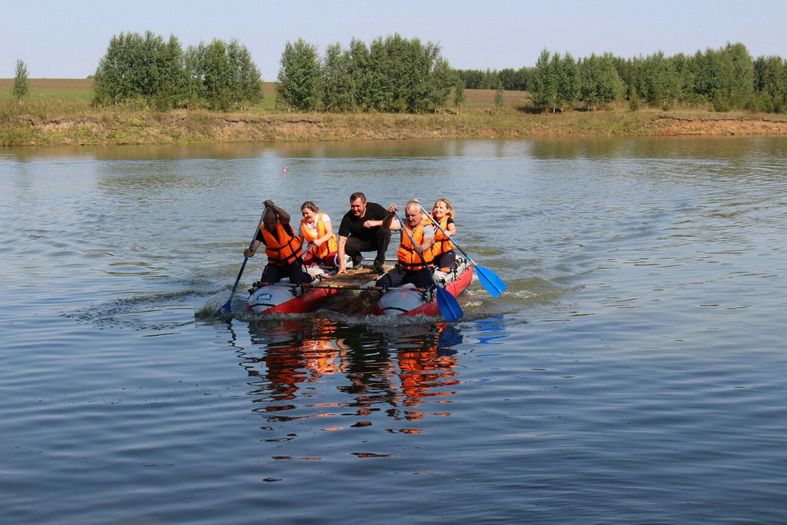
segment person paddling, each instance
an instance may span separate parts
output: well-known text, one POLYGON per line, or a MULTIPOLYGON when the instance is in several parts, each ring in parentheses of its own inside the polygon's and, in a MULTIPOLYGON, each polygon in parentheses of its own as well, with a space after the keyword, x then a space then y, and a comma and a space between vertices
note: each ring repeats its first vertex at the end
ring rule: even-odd
POLYGON ((260 282, 268 284, 275 283, 286 277, 293 283, 308 283, 312 281, 313 277, 304 271, 301 257, 302 239, 294 233, 290 224, 290 215, 270 200, 264 202, 266 209, 263 216, 263 221, 251 246, 243 252, 245 257, 253 257, 260 245, 264 245, 268 261, 260 277, 260 282))
POLYGON ((336 267, 337 252, 338 246, 336 237, 333 232, 330 217, 325 213, 320 211, 316 204, 311 201, 306 201, 301 205, 302 218, 300 226, 300 233, 304 240, 311 244, 303 260, 305 265, 317 264, 329 268, 336 267))
POLYGON ((411 200, 405 206, 405 225, 401 224, 395 217, 398 207, 395 203, 388 208, 387 215, 381 227, 392 231, 400 230, 401 239, 397 254, 397 264, 395 268, 376 281, 376 286, 388 288, 410 283, 414 284, 417 288, 428 288, 434 285, 431 270, 429 266, 432 262, 432 248, 434 241, 434 228, 429 222, 425 222, 418 200, 411 200))

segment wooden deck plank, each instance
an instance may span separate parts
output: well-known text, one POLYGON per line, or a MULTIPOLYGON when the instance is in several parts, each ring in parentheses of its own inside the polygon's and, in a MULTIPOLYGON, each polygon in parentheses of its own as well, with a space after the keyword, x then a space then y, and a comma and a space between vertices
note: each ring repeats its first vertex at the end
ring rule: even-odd
MULTIPOLYGON (((327 275, 323 276, 323 280, 318 284, 313 285, 316 289, 317 287, 344 288, 356 288, 369 282, 377 280, 380 276, 371 268, 363 267, 359 269, 348 269, 345 274, 333 275, 327 275)), ((391 270, 394 266, 384 266, 386 272, 391 270)))

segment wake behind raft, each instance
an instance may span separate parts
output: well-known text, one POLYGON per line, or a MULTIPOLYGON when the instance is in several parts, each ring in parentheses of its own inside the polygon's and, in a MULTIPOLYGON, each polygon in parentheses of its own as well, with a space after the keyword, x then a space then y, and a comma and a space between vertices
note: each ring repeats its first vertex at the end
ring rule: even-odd
MULTIPOLYGON (((256 285, 251 289, 247 304, 248 311, 257 314, 291 314, 312 312, 320 307, 332 296, 343 296, 351 307, 346 309, 354 313, 389 316, 406 316, 415 315, 440 316, 442 312, 437 298, 443 291, 438 292, 435 288, 416 288, 412 284, 391 288, 381 288, 374 285, 379 277, 369 268, 363 267, 359 269, 348 270, 345 274, 328 273, 316 276, 314 282, 307 284, 292 284, 286 278, 274 284, 256 285), (371 307, 366 306, 370 294, 373 299, 371 307)), ((434 283, 455 298, 469 286, 473 278, 473 268, 466 258, 458 257, 456 267, 446 272, 434 271, 434 283)))

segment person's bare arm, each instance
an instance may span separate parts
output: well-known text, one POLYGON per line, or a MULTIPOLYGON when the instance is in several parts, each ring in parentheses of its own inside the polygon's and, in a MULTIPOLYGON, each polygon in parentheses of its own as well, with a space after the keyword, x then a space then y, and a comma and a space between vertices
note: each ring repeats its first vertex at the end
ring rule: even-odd
POLYGON ((388 214, 385 219, 381 222, 380 227, 384 229, 395 231, 401 229, 401 224, 396 219, 395 215, 399 207, 394 203, 388 208, 388 214))
POLYGON ((286 225, 290 223, 290 215, 285 211, 279 207, 271 200, 266 200, 264 203, 267 207, 271 208, 276 214, 279 220, 282 225, 286 225))
POLYGON ((338 263, 338 268, 337 273, 339 274, 346 273, 345 246, 347 241, 347 237, 339 235, 338 240, 338 247, 337 251, 338 263))

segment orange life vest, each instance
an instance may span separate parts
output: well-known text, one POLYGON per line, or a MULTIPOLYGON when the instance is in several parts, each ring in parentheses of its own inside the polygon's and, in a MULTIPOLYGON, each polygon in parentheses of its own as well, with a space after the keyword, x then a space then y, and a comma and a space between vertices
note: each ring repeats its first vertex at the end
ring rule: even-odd
MULTIPOLYGON (((437 260, 441 255, 450 251, 455 247, 448 236, 444 235, 442 231, 438 228, 435 228, 435 232, 434 243, 431 250, 433 260, 437 260)), ((445 216, 442 220, 438 221, 441 229, 447 232, 448 222, 449 217, 445 216)))
POLYGON ((276 237, 261 225, 261 231, 264 243, 266 247, 265 251, 268 258, 268 262, 275 265, 282 266, 293 263, 299 257, 302 245, 302 241, 299 236, 290 235, 280 223, 276 224, 276 237))
MULTIPOLYGON (((325 235, 326 231, 325 225, 323 221, 324 213, 320 212, 316 216, 317 231, 315 236, 314 230, 310 228, 306 219, 302 219, 300 230, 302 237, 308 242, 312 242, 317 239, 321 238, 325 235)), ((337 252, 338 248, 337 240, 335 235, 331 234, 330 238, 325 242, 319 246, 312 246, 309 251, 318 258, 323 259, 329 255, 337 252)))
POLYGON ((402 223, 402 228, 400 245, 397 252, 397 256, 400 266, 405 270, 413 271, 422 269, 427 265, 431 264, 433 259, 431 249, 419 255, 410 239, 410 235, 416 244, 421 245, 424 238, 424 229, 425 223, 420 223, 413 231, 406 225, 402 223), (408 236, 405 230, 411 234, 408 236))

